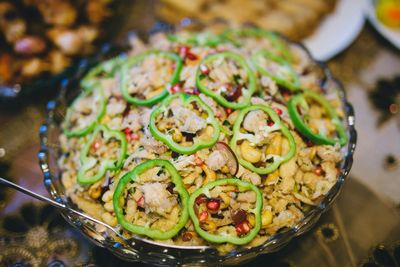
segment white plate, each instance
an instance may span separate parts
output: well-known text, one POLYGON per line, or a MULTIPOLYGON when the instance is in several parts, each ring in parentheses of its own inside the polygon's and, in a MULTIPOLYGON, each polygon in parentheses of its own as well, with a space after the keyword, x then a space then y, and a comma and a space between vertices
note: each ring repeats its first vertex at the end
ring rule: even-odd
POLYGON ((376 16, 374 5, 375 5, 374 0, 365 0, 365 14, 367 15, 368 19, 378 32, 383 36, 396 47, 400 50, 400 30, 394 30, 385 26, 385 25, 380 22, 376 16))
POLYGON ((308 48, 315 59, 323 61, 326 61, 338 54, 350 45, 358 35, 363 27, 365 19, 363 12, 365 3, 365 0, 338 0, 334 12, 324 18, 320 25, 316 30, 313 35, 304 40, 304 44, 308 48))

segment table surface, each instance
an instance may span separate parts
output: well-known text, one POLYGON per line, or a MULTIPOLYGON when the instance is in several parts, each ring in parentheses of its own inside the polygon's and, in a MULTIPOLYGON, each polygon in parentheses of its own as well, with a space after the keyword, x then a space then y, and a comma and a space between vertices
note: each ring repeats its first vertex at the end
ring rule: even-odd
MULTIPOLYGON (((376 109, 369 98, 371 92, 383 93, 390 87, 398 88, 400 76, 400 53, 383 39, 367 24, 357 39, 348 49, 328 63, 334 75, 344 83, 348 96, 355 109, 358 140, 352 171, 343 191, 333 207, 310 233, 294 242, 278 254, 263 256, 248 266, 256 266, 264 262, 275 263, 279 266, 357 266, 362 262, 383 260, 373 256, 380 251, 372 250, 379 244, 384 244, 390 253, 394 254, 400 240, 400 219, 399 215, 400 193, 400 111, 393 115, 386 110, 376 109), (390 154, 398 163, 387 164, 387 158, 390 154)), ((57 232, 68 236, 61 245, 55 241, 49 222, 45 224, 49 235, 45 245, 55 247, 60 246, 70 252, 78 242, 81 252, 56 257, 47 250, 46 256, 34 245, 27 245, 26 240, 15 234, 16 232, 27 238, 33 227, 22 227, 26 214, 39 217, 43 210, 56 214, 51 208, 39 205, 27 196, 0 188, 0 265, 10 263, 22 255, 31 255, 41 265, 61 257, 68 265, 90 263, 100 266, 123 265, 115 257, 104 257, 108 254, 103 250, 94 248, 77 233, 59 220, 55 219, 56 229, 60 227, 65 230, 57 232), (9 240, 3 238, 10 235, 17 238, 14 243, 27 251, 18 256, 5 253, 9 240)), ((35 101, 29 101, 14 107, 0 110, 0 175, 5 176, 37 192, 46 194, 37 162, 36 154, 39 148, 38 139, 38 130, 45 117, 45 99, 35 98, 35 101)), ((400 94, 392 101, 400 107, 400 94)), ((38 228, 33 232, 37 234, 41 224, 37 223, 38 228)))

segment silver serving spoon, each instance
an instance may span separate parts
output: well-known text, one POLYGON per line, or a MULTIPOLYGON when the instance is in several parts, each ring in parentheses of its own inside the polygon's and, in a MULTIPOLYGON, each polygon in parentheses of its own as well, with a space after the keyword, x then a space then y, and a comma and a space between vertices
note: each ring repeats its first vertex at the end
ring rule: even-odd
POLYGON ((112 227, 109 225, 92 217, 78 211, 70 208, 64 204, 58 202, 46 197, 36 193, 19 185, 12 182, 4 178, 0 177, 0 184, 2 184, 10 188, 14 189, 32 197, 49 204, 57 208, 65 211, 70 212, 78 216, 105 227, 109 230, 110 230, 116 235, 124 240, 126 240, 121 234, 112 227))

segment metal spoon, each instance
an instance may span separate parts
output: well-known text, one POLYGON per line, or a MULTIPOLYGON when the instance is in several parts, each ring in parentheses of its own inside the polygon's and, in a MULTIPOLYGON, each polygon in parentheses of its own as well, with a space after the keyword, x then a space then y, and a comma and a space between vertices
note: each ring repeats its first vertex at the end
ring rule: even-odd
POLYGON ((78 211, 70 208, 64 204, 58 202, 46 197, 36 193, 19 185, 12 182, 4 178, 0 177, 0 184, 2 184, 10 188, 14 189, 32 197, 49 204, 59 209, 70 212, 78 216, 88 220, 94 223, 99 224, 105 227, 110 230, 116 235, 124 240, 126 239, 117 231, 114 228, 107 224, 92 217, 78 211))

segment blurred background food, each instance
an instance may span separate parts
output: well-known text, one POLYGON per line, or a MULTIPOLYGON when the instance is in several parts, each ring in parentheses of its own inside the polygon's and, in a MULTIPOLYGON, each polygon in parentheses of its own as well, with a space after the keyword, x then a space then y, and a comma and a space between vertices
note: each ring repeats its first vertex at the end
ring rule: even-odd
POLYGON ((400 0, 378 0, 376 3, 376 14, 379 20, 385 25, 392 28, 396 28, 399 29, 400 27, 400 0))
POLYGON ((60 73, 72 64, 79 57, 86 56, 94 51, 94 43, 103 35, 101 28, 105 20, 109 19, 112 14, 110 6, 114 0, 12 0, 8 1, 0 1, 0 84, 7 84, 28 83, 34 78, 43 77, 60 73))
POLYGON ((170 23, 176 23, 185 17, 195 18, 205 22, 218 18, 222 18, 234 24, 250 23, 267 29, 279 32, 294 40, 300 40, 312 34, 324 16, 333 11, 335 7, 336 0, 245 0, 217 0, 160 0, 157 9, 158 16, 170 23))

